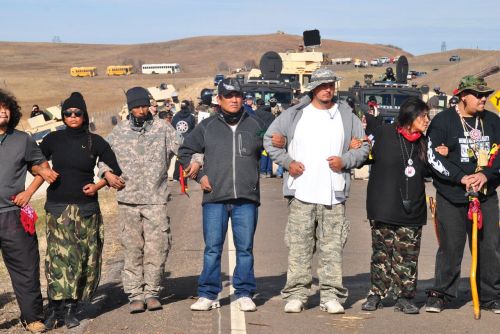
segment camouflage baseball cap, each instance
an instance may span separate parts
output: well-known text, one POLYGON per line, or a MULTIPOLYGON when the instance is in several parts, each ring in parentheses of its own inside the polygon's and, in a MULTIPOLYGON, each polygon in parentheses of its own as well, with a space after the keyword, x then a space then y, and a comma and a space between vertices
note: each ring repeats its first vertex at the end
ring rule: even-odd
POLYGON ((334 72, 331 70, 327 68, 319 68, 313 72, 311 76, 311 80, 307 86, 306 89, 310 90, 310 91, 323 84, 336 82, 342 79, 342 78, 336 76, 334 72))
POLYGON ((457 95, 464 91, 468 90, 480 93, 493 93, 494 89, 487 87, 487 83, 485 82, 483 78, 478 78, 474 76, 470 75, 469 75, 462 78, 456 91, 455 95, 457 95))

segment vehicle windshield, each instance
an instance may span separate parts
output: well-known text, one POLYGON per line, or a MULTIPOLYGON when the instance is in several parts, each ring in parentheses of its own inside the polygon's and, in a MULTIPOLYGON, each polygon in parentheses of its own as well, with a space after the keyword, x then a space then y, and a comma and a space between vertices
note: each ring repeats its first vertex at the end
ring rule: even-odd
POLYGON ((288 92, 265 92, 259 91, 254 93, 255 97, 255 99, 263 99, 266 105, 268 105, 271 98, 274 97, 277 99, 278 103, 288 105, 291 103, 292 98, 292 94, 288 92))
POLYGON ((391 94, 366 94, 368 95, 364 95, 364 104, 368 104, 369 101, 375 99, 377 103, 380 107, 385 107, 383 106, 392 107, 391 94))
POLYGON ((394 94, 394 105, 399 107, 400 106, 409 98, 411 97, 411 95, 399 94, 394 94))
POLYGON ((44 130, 33 134, 31 135, 33 139, 37 142, 41 141, 45 136, 51 132, 51 131, 49 128, 48 130, 44 130))

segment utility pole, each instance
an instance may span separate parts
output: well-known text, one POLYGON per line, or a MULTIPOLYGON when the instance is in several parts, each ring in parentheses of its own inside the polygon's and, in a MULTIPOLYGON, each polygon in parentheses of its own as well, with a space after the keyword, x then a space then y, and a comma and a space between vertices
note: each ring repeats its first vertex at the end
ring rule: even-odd
POLYGON ((447 48, 446 47, 446 43, 444 40, 441 44, 441 52, 446 52, 447 48))

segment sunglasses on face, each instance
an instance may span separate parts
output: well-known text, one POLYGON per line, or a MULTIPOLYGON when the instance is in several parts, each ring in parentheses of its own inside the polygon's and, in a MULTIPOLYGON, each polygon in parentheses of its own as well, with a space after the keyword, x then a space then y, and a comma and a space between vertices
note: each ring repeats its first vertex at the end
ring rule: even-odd
POLYGON ((470 94, 474 96, 478 99, 486 98, 491 94, 489 93, 483 93, 471 91, 470 94))
POLYGON ((80 110, 76 111, 72 111, 66 110, 62 112, 65 117, 71 117, 73 115, 76 117, 82 117, 83 113, 84 112, 80 110))
POLYGON ((230 99, 234 97, 238 98, 242 98, 242 94, 241 94, 237 92, 230 92, 222 96, 226 99, 230 99))

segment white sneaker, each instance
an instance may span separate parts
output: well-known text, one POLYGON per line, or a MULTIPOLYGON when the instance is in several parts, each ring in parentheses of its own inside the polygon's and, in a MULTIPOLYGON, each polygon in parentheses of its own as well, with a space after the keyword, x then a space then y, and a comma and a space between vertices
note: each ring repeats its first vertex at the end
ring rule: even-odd
POLYGON ((285 304, 284 308, 284 312, 289 313, 300 313, 304 308, 304 303, 301 301, 297 299, 292 299, 285 304))
POLYGON ((237 303, 239 307, 240 310, 244 312, 253 312, 257 310, 257 308, 255 304, 251 298, 249 297, 241 297, 237 299, 237 303))
POLYGON ((218 300, 211 300, 207 298, 203 297, 200 297, 197 301, 190 306, 190 309, 194 311, 208 311, 215 308, 219 308, 220 304, 218 300))
POLYGON ((321 303, 320 305, 320 309, 330 314, 341 314, 345 313, 345 311, 343 307, 339 302, 338 300, 334 299, 325 303, 321 303))

